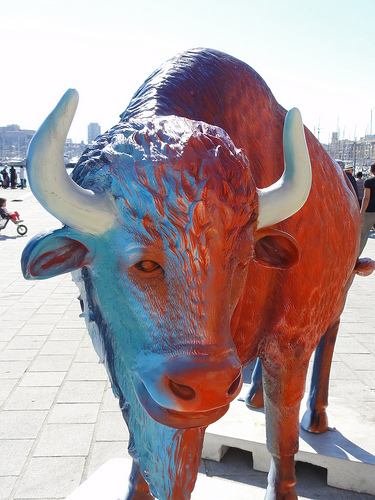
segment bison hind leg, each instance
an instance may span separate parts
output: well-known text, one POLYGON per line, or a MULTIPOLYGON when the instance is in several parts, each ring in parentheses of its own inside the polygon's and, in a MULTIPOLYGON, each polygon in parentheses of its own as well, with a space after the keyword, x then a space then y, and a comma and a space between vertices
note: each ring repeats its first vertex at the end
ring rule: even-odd
POLYGON ((328 430, 328 417, 326 411, 328 403, 329 378, 335 343, 339 327, 339 319, 332 321, 327 330, 321 339, 315 352, 311 385, 307 405, 307 409, 303 416, 301 423, 301 427, 308 432, 317 433, 323 433, 328 430))
POLYGON ((257 358, 252 374, 249 391, 245 399, 246 406, 251 409, 254 408, 263 408, 264 406, 263 386, 262 379, 262 364, 260 358, 257 358))
POLYGON ((328 428, 328 416, 325 408, 320 409, 313 409, 315 410, 307 409, 305 412, 301 421, 301 425, 302 429, 312 433, 324 433, 328 428))

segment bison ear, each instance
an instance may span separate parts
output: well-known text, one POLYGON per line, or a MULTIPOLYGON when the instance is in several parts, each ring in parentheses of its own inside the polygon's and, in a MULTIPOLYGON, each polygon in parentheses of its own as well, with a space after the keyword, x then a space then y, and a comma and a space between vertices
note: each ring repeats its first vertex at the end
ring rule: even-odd
POLYGON ((265 228, 258 231, 255 235, 255 256, 254 260, 260 264, 270 268, 289 269, 298 263, 300 258, 300 248, 296 240, 290 234, 278 230, 267 228, 265 228))
POLYGON ((31 239, 23 251, 21 259, 21 265, 23 274, 26 279, 45 279, 69 272, 84 266, 91 262, 91 255, 87 247, 77 239, 78 235, 73 232, 70 228, 65 227, 56 230, 40 233, 31 239))

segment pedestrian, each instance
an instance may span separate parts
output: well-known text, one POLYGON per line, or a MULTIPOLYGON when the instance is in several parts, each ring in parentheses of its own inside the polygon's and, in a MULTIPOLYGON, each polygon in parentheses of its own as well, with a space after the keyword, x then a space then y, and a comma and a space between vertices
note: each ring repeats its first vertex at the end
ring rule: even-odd
POLYGON ((10 176, 11 184, 11 188, 14 189, 17 187, 17 173, 14 166, 12 165, 10 169, 10 176))
POLYGON ((11 218, 15 221, 19 222, 23 222, 20 218, 19 214, 17 211, 11 212, 7 209, 6 205, 6 201, 8 201, 4 198, 0 198, 0 214, 2 218, 11 218))
POLYGON ((363 174, 361 171, 356 174, 356 181, 359 198, 360 203, 360 207, 362 206, 362 202, 364 193, 364 183, 363 174))
POLYGON ((1 173, 3 177, 3 181, 2 186, 4 188, 8 188, 9 186, 9 176, 7 171, 7 167, 5 166, 1 173))
POLYGON ((359 195, 356 182, 354 177, 353 174, 353 167, 347 166, 346 165, 343 170, 348 178, 349 182, 351 183, 356 194, 359 205, 360 206, 361 206, 359 200, 359 195))
POLYGON ((20 184, 21 189, 24 189, 26 186, 25 171, 25 167, 22 165, 21 164, 19 172, 20 184))
POLYGON ((361 208, 360 213, 363 218, 361 230, 360 249, 359 254, 361 254, 367 242, 371 229, 375 223, 375 163, 373 163, 370 168, 372 176, 371 178, 365 180, 364 185, 364 195, 361 208))

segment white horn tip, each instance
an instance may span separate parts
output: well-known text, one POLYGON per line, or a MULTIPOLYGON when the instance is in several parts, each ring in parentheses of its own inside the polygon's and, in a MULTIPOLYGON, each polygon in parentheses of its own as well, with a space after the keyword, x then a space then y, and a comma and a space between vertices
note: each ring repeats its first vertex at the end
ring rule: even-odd
POLYGON ((62 97, 55 109, 61 109, 66 112, 68 112, 69 115, 73 116, 77 108, 79 99, 79 95, 76 89, 68 89, 62 97))
POLYGON ((258 228, 267 227, 282 221, 294 214, 303 206, 309 194, 312 180, 311 168, 309 154, 305 139, 304 128, 300 111, 296 108, 292 108, 285 117, 283 138, 284 160, 285 168, 282 177, 275 183, 267 188, 257 190, 259 198, 259 209, 258 228))
POLYGON ((290 109, 287 113, 284 124, 284 130, 289 127, 298 127, 302 128, 303 126, 302 116, 300 111, 297 107, 290 109))

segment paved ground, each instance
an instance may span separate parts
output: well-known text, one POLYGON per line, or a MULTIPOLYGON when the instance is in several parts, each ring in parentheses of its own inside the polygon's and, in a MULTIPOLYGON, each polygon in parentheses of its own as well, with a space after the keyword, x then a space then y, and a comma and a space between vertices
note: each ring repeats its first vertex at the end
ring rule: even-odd
MULTIPOLYGON (((0 195, 8 198, 8 207, 19 211, 30 231, 23 238, 17 235, 15 226, 10 223, 0 236, 0 500, 24 500, 28 499, 51 500, 64 499, 110 458, 127 457, 127 432, 108 384, 105 371, 99 364, 80 313, 76 288, 68 275, 44 281, 24 281, 20 269, 20 255, 29 238, 43 229, 56 223, 55 219, 45 212, 27 190, 4 190, 0 187, 0 195)), ((340 329, 332 370, 331 394, 349 404, 357 405, 365 419, 375 422, 375 276, 356 279, 350 293, 340 329)), ((266 474, 252 470, 251 454, 231 449, 220 464, 206 460, 202 462, 199 483, 204 485, 209 477, 216 476, 221 479, 222 491, 231 491, 224 498, 245 498, 244 494, 258 490, 263 495, 266 484, 266 474)), ((300 498, 366 499, 372 497, 326 486, 324 470, 304 464, 297 464, 298 490, 300 498)), ((364 251, 366 255, 375 258, 375 233, 364 251)), ((212 490, 200 498, 212 498, 212 490)), ((247 498, 256 498, 251 493, 247 498)))

